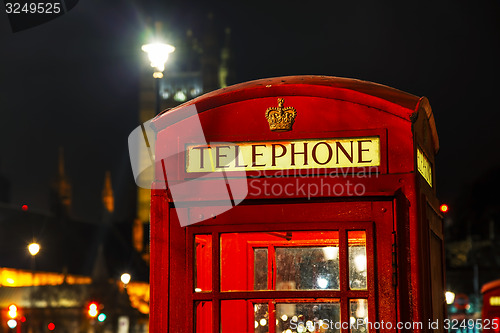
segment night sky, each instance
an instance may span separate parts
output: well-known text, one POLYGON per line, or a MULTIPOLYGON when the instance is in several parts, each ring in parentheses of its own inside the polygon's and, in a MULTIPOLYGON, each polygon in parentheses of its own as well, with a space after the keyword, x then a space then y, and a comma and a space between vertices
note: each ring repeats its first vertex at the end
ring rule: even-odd
POLYGON ((98 221, 100 212, 104 172, 110 169, 116 198, 117 219, 125 219, 133 215, 134 185, 128 156, 127 139, 129 133, 138 125, 138 87, 140 64, 146 60, 141 50, 149 17, 163 21, 173 41, 182 38, 188 28, 199 34, 208 12, 212 11, 221 37, 226 26, 232 30, 232 53, 235 58, 235 83, 274 76, 312 74, 357 78, 387 85, 429 99, 434 113, 441 146, 437 161, 437 186, 439 199, 451 203, 472 183, 488 171, 500 166, 498 128, 500 121, 498 101, 500 66, 500 1, 301 1, 241 1, 215 2, 171 1, 153 2, 80 0, 76 7, 61 17, 40 26, 16 33, 12 32, 6 15, 2 11, 0 18, 0 173, 8 178, 12 184, 11 203, 15 206, 26 204, 34 211, 48 211, 49 182, 56 176, 58 147, 65 147, 66 171, 73 185, 73 212, 76 217, 88 221, 98 221))

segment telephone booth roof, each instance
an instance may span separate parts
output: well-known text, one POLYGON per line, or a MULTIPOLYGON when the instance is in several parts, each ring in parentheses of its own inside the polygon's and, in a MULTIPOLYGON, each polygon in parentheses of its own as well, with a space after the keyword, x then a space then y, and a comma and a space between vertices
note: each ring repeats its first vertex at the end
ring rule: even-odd
POLYGON ((483 294, 493 291, 497 289, 500 289, 500 280, 494 280, 483 285, 481 292, 483 294))
POLYGON ((278 96, 303 96, 335 99, 360 104, 386 112, 410 122, 420 109, 426 114, 431 132, 432 141, 435 155, 439 149, 439 142, 433 114, 427 98, 417 96, 383 85, 361 80, 337 77, 309 75, 305 76, 286 76, 256 80, 238 84, 214 91, 201 96, 172 109, 163 111, 152 122, 154 128, 158 131, 187 117, 181 110, 186 106, 195 104, 199 114, 210 109, 237 102, 259 98, 278 96))

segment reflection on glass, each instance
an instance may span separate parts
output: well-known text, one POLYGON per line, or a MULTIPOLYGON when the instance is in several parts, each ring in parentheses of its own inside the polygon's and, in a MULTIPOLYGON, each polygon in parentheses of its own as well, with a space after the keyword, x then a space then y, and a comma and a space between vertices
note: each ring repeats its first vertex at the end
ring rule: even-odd
POLYGON ((326 247, 276 247, 276 290, 287 290, 322 289, 339 290, 339 265, 338 246, 330 246, 326 247))
POLYGON ((366 246, 366 231, 348 231, 348 243, 349 247, 348 251, 349 265, 349 285, 351 290, 367 290, 367 269, 366 246))
POLYGON ((224 233, 220 234, 220 291, 276 290, 299 289, 338 290, 339 282, 338 260, 339 252, 339 231, 298 231, 288 232, 275 231, 271 232, 258 232, 224 233), (285 250, 292 248, 300 249, 294 252, 285 250), (315 258, 308 258, 313 254, 315 258), (277 286, 272 283, 277 281, 277 286), (265 257, 267 251, 267 262, 265 257), (273 271, 272 267, 276 267, 273 271))
POLYGON ((269 332, 269 311, 267 302, 262 304, 254 304, 254 332, 257 333, 265 333, 269 332))
POLYGON ((212 235, 195 235, 194 264, 194 284, 195 292, 211 291, 212 287, 212 235))
POLYGON ((204 333, 212 331, 212 301, 200 301, 195 303, 195 333, 204 333))
POLYGON ((368 332, 368 328, 367 324, 368 320, 368 304, 366 299, 351 299, 350 302, 350 317, 351 333, 364 333, 368 332))
POLYGON ((314 332, 335 333, 340 332, 340 304, 338 300, 330 303, 280 303, 276 304, 276 332, 314 332))
POLYGON ((254 290, 267 290, 268 288, 268 248, 255 248, 254 251, 254 290))

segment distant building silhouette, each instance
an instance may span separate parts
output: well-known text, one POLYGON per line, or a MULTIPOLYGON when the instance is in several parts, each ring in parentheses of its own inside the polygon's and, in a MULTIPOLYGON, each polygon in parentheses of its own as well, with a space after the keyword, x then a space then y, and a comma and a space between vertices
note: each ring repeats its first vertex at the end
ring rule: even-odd
POLYGON ((59 149, 58 162, 58 171, 54 180, 51 185, 50 196, 50 209, 53 214, 61 221, 63 221, 70 217, 71 213, 72 197, 72 190, 71 185, 65 172, 64 150, 61 146, 59 149))

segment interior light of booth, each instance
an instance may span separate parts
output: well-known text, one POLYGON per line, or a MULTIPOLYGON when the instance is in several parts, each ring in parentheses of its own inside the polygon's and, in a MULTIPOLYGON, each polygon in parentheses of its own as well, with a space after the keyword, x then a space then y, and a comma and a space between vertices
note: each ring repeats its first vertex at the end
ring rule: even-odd
POLYGON ((354 258, 354 262, 356 269, 360 272, 362 272, 366 270, 366 256, 364 255, 359 255, 354 258))
POLYGON ((328 246, 330 247, 325 247, 323 248, 324 256, 326 260, 337 260, 338 258, 339 249, 338 247, 328 246))

